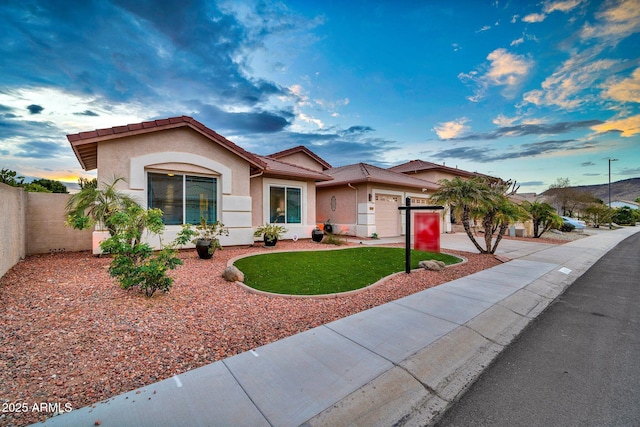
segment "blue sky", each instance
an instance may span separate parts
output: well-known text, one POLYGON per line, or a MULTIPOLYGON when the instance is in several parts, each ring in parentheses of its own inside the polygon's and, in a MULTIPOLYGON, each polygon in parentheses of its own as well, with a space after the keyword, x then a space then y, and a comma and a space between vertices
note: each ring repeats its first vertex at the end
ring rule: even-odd
POLYGON ((180 115, 190 115, 248 150, 263 155, 303 144, 337 167, 362 161, 386 168, 415 158, 519 181, 521 192, 542 192, 559 178, 569 178, 573 186, 608 182, 608 158, 620 159, 612 164, 612 180, 640 177, 640 0, 612 1, 564 0, 535 2, 513 1, 233 1, 6 1, 0 7, 0 165, 28 177, 43 177, 75 182, 78 176, 96 176, 81 169, 67 141, 66 134, 180 115))

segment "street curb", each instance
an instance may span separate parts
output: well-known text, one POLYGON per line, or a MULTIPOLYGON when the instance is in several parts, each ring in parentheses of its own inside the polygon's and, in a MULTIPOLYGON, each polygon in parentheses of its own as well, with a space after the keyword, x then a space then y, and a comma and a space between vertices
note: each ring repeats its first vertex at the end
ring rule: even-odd
MULTIPOLYGON (((581 252, 511 295, 398 364, 378 377, 307 421, 303 426, 358 425, 381 426, 431 426, 438 422, 444 415, 497 359, 502 352, 513 342, 580 277, 598 260, 621 241, 630 235, 626 233, 617 239, 609 239, 608 244, 587 247, 588 256, 581 252)), ((585 241, 573 246, 586 246, 585 241)))

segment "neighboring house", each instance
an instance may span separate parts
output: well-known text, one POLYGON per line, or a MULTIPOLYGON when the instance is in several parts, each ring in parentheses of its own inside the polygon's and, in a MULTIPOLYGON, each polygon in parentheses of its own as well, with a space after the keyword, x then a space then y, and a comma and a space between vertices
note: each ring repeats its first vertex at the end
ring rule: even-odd
MULTIPOLYGON (((491 176, 447 166, 444 164, 439 164, 417 159, 389 168, 392 171, 435 183, 437 184, 440 180, 450 180, 456 177, 464 179, 471 179, 477 177, 485 178, 492 181, 500 179, 491 176)), ((448 233, 452 231, 452 224, 456 224, 456 219, 451 210, 447 208, 445 221, 441 230, 448 233)))
MULTIPOLYGON (((375 233, 379 237, 395 237, 403 234, 405 219, 405 213, 397 208, 405 204, 405 198, 410 196, 412 205, 430 205, 428 194, 434 192, 438 187, 435 183, 363 163, 327 169, 326 173, 332 176, 334 180, 317 183, 317 199, 316 210, 319 223, 330 222, 335 232, 362 237, 370 237, 375 233)), ((443 218, 441 230, 446 231, 446 222, 443 218)))
POLYGON ((404 174, 435 183, 443 179, 450 180, 455 177, 468 178, 473 178, 479 176, 494 179, 496 178, 473 172, 469 172, 464 170, 434 163, 421 160, 411 160, 411 161, 389 168, 390 171, 404 174))
MULTIPOLYGON (((83 169, 98 169, 98 183, 110 182, 116 177, 123 177, 127 180, 118 188, 136 197, 144 207, 162 209, 167 228, 163 240, 172 240, 184 223, 199 223, 201 215, 211 221, 219 220, 229 228, 229 236, 221 236, 222 245, 252 244, 254 228, 270 221, 284 222, 289 230, 285 238, 310 236, 315 224, 316 183, 331 180, 330 176, 322 172, 322 167, 314 169, 300 166, 273 158, 252 154, 190 117, 183 116, 66 135, 83 169)), ((157 247, 160 240, 150 242, 157 247)))

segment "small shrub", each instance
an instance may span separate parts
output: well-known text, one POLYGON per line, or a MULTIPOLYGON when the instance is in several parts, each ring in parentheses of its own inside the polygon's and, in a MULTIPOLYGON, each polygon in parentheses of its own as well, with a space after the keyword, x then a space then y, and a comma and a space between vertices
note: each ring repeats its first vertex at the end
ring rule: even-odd
POLYGON ((108 270, 111 276, 117 279, 122 289, 128 289, 137 286, 150 298, 156 291, 168 292, 172 285, 173 279, 167 275, 168 270, 174 269, 183 263, 178 257, 176 247, 187 243, 190 237, 187 233, 180 233, 175 241, 156 252, 149 244, 142 242, 142 234, 145 229, 154 234, 159 234, 165 229, 162 220, 162 211, 158 209, 152 209, 146 210, 138 205, 130 205, 125 209, 115 213, 109 219, 109 225, 114 231, 113 235, 101 243, 102 250, 113 255, 113 259, 108 270))
POLYGON ((615 211, 612 217, 612 221, 617 224, 622 225, 635 225, 636 220, 635 219, 632 209, 627 206, 623 206, 615 210, 615 211))
POLYGON ((346 238, 347 237, 337 234, 326 234, 326 236, 322 242, 324 244, 332 244, 338 246, 344 245, 347 243, 346 238))

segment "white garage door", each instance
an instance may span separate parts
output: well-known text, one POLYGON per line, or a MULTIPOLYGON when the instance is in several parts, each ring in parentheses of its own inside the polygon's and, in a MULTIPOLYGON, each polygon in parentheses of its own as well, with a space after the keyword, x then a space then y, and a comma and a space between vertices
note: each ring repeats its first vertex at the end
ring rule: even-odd
POLYGON ((379 237, 391 237, 400 236, 400 212, 398 209, 400 200, 400 196, 377 194, 375 200, 375 217, 376 231, 379 237))

